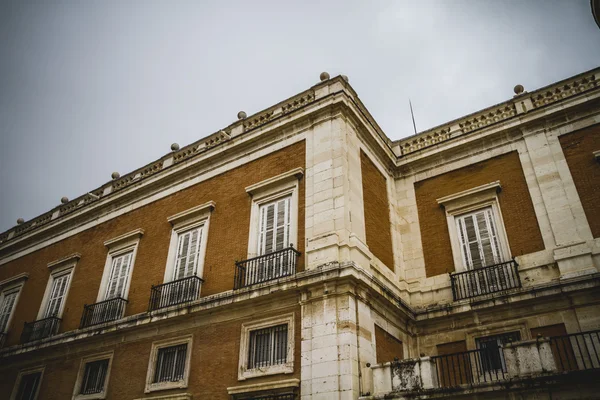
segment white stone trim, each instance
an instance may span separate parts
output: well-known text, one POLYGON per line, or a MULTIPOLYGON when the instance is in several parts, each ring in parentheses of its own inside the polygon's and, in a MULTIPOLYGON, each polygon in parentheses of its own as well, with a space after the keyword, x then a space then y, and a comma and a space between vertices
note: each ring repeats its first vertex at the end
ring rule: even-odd
POLYGON ((146 383, 144 392, 148 393, 162 390, 187 388, 188 384, 191 360, 192 347, 193 343, 193 334, 181 337, 173 338, 153 342, 149 362, 147 373, 146 383), (172 346, 178 345, 186 343, 187 345, 186 360, 183 380, 176 382, 167 382, 153 383, 153 379, 155 371, 156 363, 159 349, 172 346))
POLYGON ((216 208, 216 204, 213 200, 181 212, 166 218, 171 225, 176 226, 194 221, 198 219, 204 219, 208 217, 206 216, 216 208))
POLYGON ((104 242, 104 246, 113 249, 126 245, 123 243, 128 243, 132 241, 138 240, 144 235, 144 230, 140 228, 131 231, 116 237, 108 240, 104 242))
POLYGON ((266 382, 254 384, 229 387, 227 389, 229 395, 241 394, 259 391, 263 391, 280 389, 285 388, 299 387, 300 383, 300 380, 296 378, 291 378, 293 379, 288 379, 271 382, 266 382))
POLYGON ((196 272, 196 276, 202 278, 210 223, 210 218, 216 205, 213 200, 208 202, 176 214, 167 219, 173 226, 171 234, 163 282, 170 282, 173 277, 175 267, 175 263, 177 255, 177 247, 179 235, 195 228, 202 227, 202 233, 198 263, 196 272))
POLYGON ((73 253, 69 255, 68 255, 57 260, 51 262, 47 264, 48 269, 53 270, 58 269, 63 266, 67 264, 75 263, 81 258, 81 254, 79 253, 73 253))
POLYGON ((267 190, 271 186, 277 186, 285 183, 289 181, 300 180, 303 175, 303 168, 299 167, 283 173, 246 187, 245 189, 248 194, 253 195, 257 192, 267 190))
POLYGON ((77 378, 74 389, 72 400, 88 400, 105 399, 110 377, 111 370, 114 351, 111 351, 103 353, 89 356, 82 358, 78 372, 77 378), (103 391, 99 393, 85 395, 80 393, 82 383, 84 376, 86 364, 95 361, 105 360, 105 358, 109 360, 106 374, 104 382, 103 391))
POLYGON ((135 399, 133 400, 192 400, 192 394, 188 393, 181 393, 177 394, 173 394, 157 396, 150 397, 146 397, 135 399))
POLYGON ((595 150, 597 151, 593 151, 593 153, 592 153, 596 161, 600 162, 600 150, 595 150))
POLYGON ((24 272, 11 277, 0 281, 0 289, 2 289, 6 286, 11 286, 18 283, 22 281, 26 281, 29 277, 29 273, 25 272, 24 272))
POLYGON ((242 324, 240 346, 238 376, 238 380, 242 381, 251 378, 277 374, 286 374, 293 373, 294 369, 294 346, 295 342, 294 327, 294 321, 295 317, 294 313, 290 313, 284 315, 263 319, 242 324), (287 362, 283 364, 274 365, 263 368, 251 369, 247 369, 249 344, 250 338, 250 332, 259 329, 275 326, 282 324, 288 324, 288 332, 287 337, 288 341, 287 356, 287 362))
POLYGON ((452 249, 455 272, 466 271, 463 261, 461 248, 456 225, 456 217, 460 215, 488 207, 492 207, 492 212, 502 255, 504 260, 510 260, 511 253, 498 199, 498 193, 501 188, 500 181, 496 181, 490 183, 436 199, 436 200, 445 210, 448 229, 452 249))
POLYGON ((123 298, 127 299, 136 258, 138 246, 144 231, 140 228, 106 241, 103 244, 108 247, 108 251, 99 290, 97 296, 96 303, 105 300, 105 296, 109 279, 111 273, 113 258, 129 252, 133 252, 131 262, 129 269, 129 276, 123 292, 123 298))
POLYGON ((17 376, 10 399, 11 400, 17 400, 16 396, 18 395, 18 391, 21 380, 23 376, 37 372, 41 372, 39 383, 36 394, 34 396, 33 400, 37 399, 39 395, 41 386, 43 381, 45 366, 39 366, 37 367, 29 368, 20 370, 17 376))
POLYGON ((297 168, 287 172, 265 180, 254 185, 246 187, 246 191, 252 196, 247 259, 258 256, 258 249, 260 205, 291 195, 290 211, 291 215, 289 242, 293 244, 295 248, 298 248, 298 216, 299 180, 302 175, 302 168, 297 168))
POLYGON ((73 279, 74 271, 79 257, 73 257, 69 256, 68 260, 64 262, 60 260, 60 266, 54 266, 48 279, 46 287, 36 320, 42 319, 46 310, 49 298, 51 294, 52 285, 55 278, 68 274, 70 274, 67 286, 65 290, 65 295, 61 303, 60 308, 56 317, 61 318, 63 313, 73 279))

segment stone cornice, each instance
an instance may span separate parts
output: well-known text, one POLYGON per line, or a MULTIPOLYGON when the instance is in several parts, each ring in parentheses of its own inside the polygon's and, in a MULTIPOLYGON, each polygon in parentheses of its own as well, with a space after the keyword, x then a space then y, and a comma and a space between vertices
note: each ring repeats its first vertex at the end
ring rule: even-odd
POLYGON ((555 83, 531 92, 526 92, 516 96, 512 99, 465 116, 412 136, 393 142, 394 147, 400 157, 404 156, 480 129, 506 122, 520 115, 526 114, 583 94, 587 93, 600 87, 600 69, 597 68, 555 83))

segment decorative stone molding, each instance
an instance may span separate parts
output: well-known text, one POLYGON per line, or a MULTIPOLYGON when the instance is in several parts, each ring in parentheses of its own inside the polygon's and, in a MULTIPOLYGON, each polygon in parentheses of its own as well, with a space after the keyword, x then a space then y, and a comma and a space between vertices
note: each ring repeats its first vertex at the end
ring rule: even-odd
POLYGON ((179 163, 191 157, 201 153, 223 142, 227 141, 231 139, 231 135, 223 130, 221 130, 203 139, 202 142, 197 142, 190 146, 187 146, 183 149, 175 154, 173 158, 174 164, 179 163))
POLYGON ((160 396, 146 397, 135 399, 133 400, 192 400, 192 394, 188 393, 181 393, 177 394, 173 394, 165 395, 160 396))
POLYGON ((71 254, 51 262, 47 264, 48 269, 54 270, 67 264, 75 263, 81 258, 81 254, 79 253, 73 253, 71 254))
POLYGON ((193 219, 201 218, 215 209, 216 205, 215 201, 209 201, 209 202, 202 204, 187 210, 181 212, 167 218, 168 222, 172 225, 176 225, 184 221, 195 220, 193 219))
POLYGON ((249 130, 260 126, 265 124, 270 121, 273 117, 274 111, 269 111, 264 113, 255 115, 245 119, 243 123, 244 130, 249 130))
POLYGON ((246 192, 252 195, 258 191, 266 190, 268 188, 272 186, 278 185, 288 181, 297 180, 301 179, 304 173, 303 168, 299 167, 273 177, 267 179, 249 186, 245 188, 246 192))
POLYGON ((229 395, 233 395, 261 391, 274 390, 278 389, 287 388, 299 387, 300 383, 300 380, 296 378, 291 379, 287 379, 278 381, 253 384, 229 387, 227 389, 229 395))
POLYGON ((446 127, 423 136, 419 135, 419 136, 411 140, 401 143, 400 147, 402 154, 406 154, 414 152, 421 149, 446 140, 451 137, 450 132, 451 131, 450 127, 446 127))
POLYGON ((312 91, 300 96, 295 98, 282 106, 282 114, 286 114, 292 111, 310 103, 315 100, 315 95, 312 91))
POLYGON ((29 275, 28 273, 24 272, 9 278, 0 281, 0 289, 1 289, 6 286, 18 283, 19 282, 24 281, 28 279, 29 275))
POLYGON ((119 245, 123 243, 138 239, 142 237, 144 233, 144 229, 139 228, 138 229, 131 231, 116 237, 108 240, 104 242, 104 246, 111 248, 119 245))
POLYGON ((533 106, 537 108, 554 103, 566 98, 571 97, 591 89, 598 87, 600 79, 597 78, 595 73, 585 76, 578 79, 558 85, 549 87, 539 93, 532 96, 533 106))
POLYGON ((474 196, 488 192, 492 192, 497 193, 501 191, 500 181, 496 181, 456 193, 436 199, 437 203, 444 206, 448 205, 451 203, 469 196, 474 196))

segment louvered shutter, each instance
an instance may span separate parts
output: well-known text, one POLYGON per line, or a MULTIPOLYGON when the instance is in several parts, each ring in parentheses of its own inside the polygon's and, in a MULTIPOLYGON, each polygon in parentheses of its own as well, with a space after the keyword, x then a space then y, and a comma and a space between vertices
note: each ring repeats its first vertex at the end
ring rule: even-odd
POLYGON ((133 256, 133 252, 128 252, 128 253, 117 256, 112 259, 112 264, 105 300, 124 296, 125 287, 129 278, 129 273, 133 256))
POLYGON ((195 275, 197 273, 202 237, 202 227, 198 227, 186 232, 179 234, 178 240, 177 251, 173 280, 181 279, 187 277, 195 275))
POLYGON ((261 206, 259 214, 260 222, 259 228, 258 255, 268 254, 286 248, 290 245, 291 207, 291 197, 286 197, 261 206))
POLYGON ((14 292, 3 295, 2 299, 2 303, 0 305, 0 333, 4 333, 7 329, 8 321, 12 312, 18 293, 18 291, 14 291, 14 292))
POLYGON ((68 273, 57 277, 53 277, 53 281, 50 295, 48 301, 46 309, 45 317, 57 316, 61 308, 62 303, 66 294, 67 287, 72 274, 68 273))
POLYGON ((497 230, 495 226, 493 212, 491 208, 488 208, 472 213, 460 216, 456 218, 457 233, 459 238, 464 264, 467 269, 475 269, 502 262, 502 257, 499 242, 497 235, 497 230))

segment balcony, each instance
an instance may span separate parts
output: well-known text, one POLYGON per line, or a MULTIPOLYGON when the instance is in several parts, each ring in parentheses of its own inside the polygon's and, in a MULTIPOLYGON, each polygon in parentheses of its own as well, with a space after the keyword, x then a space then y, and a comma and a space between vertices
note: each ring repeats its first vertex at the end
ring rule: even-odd
POLYGON ((518 263, 514 260, 468 271, 450 274, 453 297, 455 301, 494 293, 507 290, 521 287, 521 283, 518 271, 518 263))
POLYGON ((445 355, 398 361, 377 365, 372 368, 373 386, 374 397, 364 397, 373 398, 400 399, 417 392, 424 396, 442 391, 454 394, 457 398, 469 393, 472 397, 479 391, 484 393, 530 387, 533 382, 547 381, 552 382, 561 377, 575 385, 579 382, 589 382, 592 375, 600 373, 600 330, 560 336, 516 342, 497 347, 491 347, 445 355))
POLYGON ((84 305, 84 309, 80 324, 80 328, 83 328, 108 322, 117 320, 123 317, 125 308, 128 301, 120 297, 117 297, 93 304, 89 305, 84 305))
POLYGON ((239 289, 248 286, 273 280, 292 275, 296 273, 297 260, 301 253, 290 246, 288 248, 264 255, 241 261, 237 261, 236 265, 234 283, 234 289, 239 289))
POLYGON ((39 320, 33 322, 25 323, 23 331, 21 335, 21 342, 25 343, 49 337, 54 335, 57 333, 61 320, 60 318, 53 316, 55 317, 49 317, 39 320))
POLYGON ((170 282, 158 285, 153 285, 151 288, 151 294, 149 304, 149 311, 151 311, 167 307, 181 304, 193 301, 198 299, 200 287, 203 280, 196 276, 191 276, 189 277, 180 279, 170 282))

